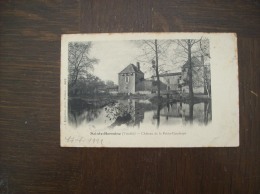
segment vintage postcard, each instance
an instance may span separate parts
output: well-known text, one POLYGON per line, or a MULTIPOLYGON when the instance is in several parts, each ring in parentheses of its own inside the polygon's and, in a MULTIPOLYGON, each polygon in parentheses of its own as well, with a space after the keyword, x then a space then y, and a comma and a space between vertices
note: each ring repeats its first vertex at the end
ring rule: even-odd
POLYGON ((239 146, 239 108, 237 38, 235 33, 114 33, 110 34, 74 34, 62 35, 61 46, 61 87, 60 142, 62 147, 234 147, 239 146))

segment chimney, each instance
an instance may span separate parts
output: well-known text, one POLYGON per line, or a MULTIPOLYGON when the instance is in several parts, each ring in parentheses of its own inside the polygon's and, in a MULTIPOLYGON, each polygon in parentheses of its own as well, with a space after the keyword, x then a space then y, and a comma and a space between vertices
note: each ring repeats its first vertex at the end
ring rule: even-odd
POLYGON ((201 55, 201 62, 203 66, 204 64, 204 57, 205 56, 201 55))
POLYGON ((137 64, 138 71, 140 71, 140 63, 138 61, 137 64))

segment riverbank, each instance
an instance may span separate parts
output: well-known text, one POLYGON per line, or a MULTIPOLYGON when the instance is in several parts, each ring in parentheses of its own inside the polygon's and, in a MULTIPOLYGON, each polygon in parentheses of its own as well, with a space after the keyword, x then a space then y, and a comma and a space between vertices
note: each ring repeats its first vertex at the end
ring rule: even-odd
POLYGON ((201 94, 194 94, 194 95, 193 99, 190 99, 188 94, 181 95, 179 94, 169 95, 165 95, 161 96, 158 100, 158 97, 156 93, 152 93, 154 94, 128 94, 130 95, 124 94, 111 95, 109 94, 102 94, 90 97, 85 96, 77 97, 69 97, 69 104, 70 108, 74 109, 77 108, 101 108, 107 105, 112 103, 116 103, 119 100, 148 100, 153 103, 156 104, 163 104, 168 103, 183 102, 187 103, 191 102, 196 104, 197 103, 203 102, 211 100, 207 95, 201 94))
POLYGON ((69 97, 69 101, 68 99, 69 104, 69 108, 74 109, 80 109, 89 107, 90 108, 101 108, 109 104, 117 102, 116 101, 116 100, 112 98, 108 97, 104 98, 105 97, 101 98, 99 97, 95 98, 79 97, 69 97))

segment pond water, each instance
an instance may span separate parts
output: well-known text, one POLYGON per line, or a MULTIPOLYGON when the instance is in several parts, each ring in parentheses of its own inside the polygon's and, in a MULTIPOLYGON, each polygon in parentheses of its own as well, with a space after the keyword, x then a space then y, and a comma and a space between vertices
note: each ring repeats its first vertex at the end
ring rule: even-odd
POLYGON ((141 127, 147 124, 153 125, 157 127, 164 126, 173 126, 177 124, 183 124, 183 125, 195 123, 203 125, 207 125, 211 121, 212 117, 211 105, 210 101, 193 104, 189 104, 181 102, 167 103, 161 105, 154 103, 152 103, 148 100, 142 100, 128 99, 126 100, 117 100, 116 102, 100 108, 94 107, 79 108, 75 109, 70 108, 68 115, 69 124, 75 128, 82 127, 86 127, 90 125, 95 126, 104 125, 107 127, 112 128, 116 126, 130 126, 141 127))

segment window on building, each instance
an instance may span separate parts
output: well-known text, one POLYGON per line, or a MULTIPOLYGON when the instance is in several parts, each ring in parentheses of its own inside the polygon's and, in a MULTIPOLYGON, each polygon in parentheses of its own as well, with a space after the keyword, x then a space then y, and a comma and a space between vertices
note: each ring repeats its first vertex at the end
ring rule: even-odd
POLYGON ((126 76, 125 78, 125 82, 127 82, 128 84, 129 80, 129 76, 126 76))

